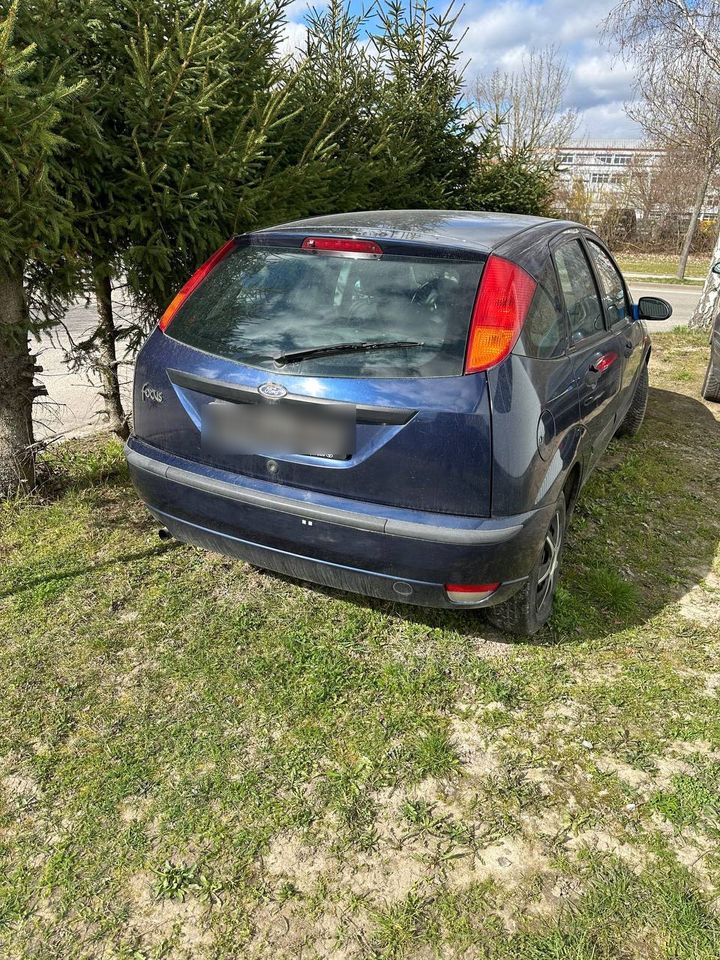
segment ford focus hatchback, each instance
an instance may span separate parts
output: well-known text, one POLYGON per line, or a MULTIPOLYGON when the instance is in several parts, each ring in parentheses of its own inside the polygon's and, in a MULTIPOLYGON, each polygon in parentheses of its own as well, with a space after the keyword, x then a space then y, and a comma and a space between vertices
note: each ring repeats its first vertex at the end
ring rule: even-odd
POLYGON ((453 211, 387 211, 314 218, 234 237, 203 265, 174 298, 138 357, 134 393, 134 431, 126 450, 133 482, 153 515, 178 539, 301 579, 388 600, 445 608, 486 608, 495 625, 524 635, 539 629, 551 614, 566 525, 579 490, 614 434, 638 431, 647 402, 650 344, 643 318, 663 319, 671 314, 665 301, 643 297, 635 307, 613 259, 594 233, 576 224, 528 217, 453 211))

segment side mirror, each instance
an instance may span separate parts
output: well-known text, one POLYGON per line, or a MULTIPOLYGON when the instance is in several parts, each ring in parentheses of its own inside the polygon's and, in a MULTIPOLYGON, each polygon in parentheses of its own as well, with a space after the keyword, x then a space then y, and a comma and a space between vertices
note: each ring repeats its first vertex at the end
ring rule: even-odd
POLYGON ((712 264, 711 271, 713 274, 720 275, 720 260, 712 264))
POLYGON ((673 309, 671 305, 666 301, 658 297, 646 296, 640 298, 637 305, 639 318, 654 321, 661 321, 669 319, 672 315, 673 309))

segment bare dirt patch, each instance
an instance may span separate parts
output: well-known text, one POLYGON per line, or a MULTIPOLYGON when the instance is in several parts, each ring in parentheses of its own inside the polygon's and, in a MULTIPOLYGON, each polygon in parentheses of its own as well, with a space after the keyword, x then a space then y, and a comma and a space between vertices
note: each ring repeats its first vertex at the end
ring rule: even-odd
POLYGON ((142 943, 151 947, 174 947, 173 957, 185 957, 194 959, 210 946, 212 937, 207 925, 209 908, 195 897, 188 897, 184 900, 166 899, 158 900, 154 894, 152 874, 144 871, 131 876, 128 883, 128 891, 131 907, 128 927, 139 936, 142 943))
POLYGON ((493 773, 500 769, 500 763, 496 755, 488 748, 487 739, 479 730, 477 722, 470 718, 461 718, 454 715, 450 721, 450 732, 456 752, 461 762, 464 776, 473 777, 482 777, 493 773))
POLYGON ((144 819, 150 805, 149 798, 141 796, 130 796, 121 802, 119 808, 119 814, 120 818, 123 822, 128 824, 139 821, 144 819))
POLYGON ((697 831, 686 829, 682 833, 669 838, 670 845, 679 862, 689 870, 696 878, 702 891, 709 895, 717 895, 718 889, 717 879, 711 874, 706 865, 706 858, 716 852, 717 846, 715 841, 697 831))
POLYGON ((511 889, 518 886, 522 880, 530 874, 540 874, 548 872, 550 868, 548 857, 541 846, 523 837, 508 837, 478 851, 475 856, 457 862, 449 878, 451 887, 464 887, 476 882, 490 878, 501 882, 511 889))
POLYGON ((707 628, 717 628, 720 633, 720 577, 711 571, 702 583, 695 586, 680 599, 679 607, 681 615, 686 619, 707 628))
POLYGON ((330 853, 310 844, 293 832, 286 831, 275 838, 263 859, 264 869, 274 878, 290 883, 298 890, 307 894, 313 889, 320 878, 336 869, 337 861, 330 853))
POLYGON ((342 904, 332 905, 317 915, 308 914, 302 903, 287 902, 282 904, 272 901, 262 905, 253 912, 251 919, 253 935, 249 945, 241 956, 250 960, 267 960, 268 956, 280 960, 296 960, 305 956, 322 958, 326 960, 352 960, 363 955, 360 944, 363 940, 368 922, 366 917, 360 918, 343 909, 342 904))
POLYGON ((613 774, 624 783, 636 789, 646 786, 650 783, 651 778, 649 774, 615 757, 608 755, 596 755, 595 760, 596 766, 602 773, 613 774))
POLYGON ((37 799, 40 794, 40 789, 36 782, 30 777, 26 775, 18 773, 5 775, 0 781, 4 794, 17 802, 24 803, 37 799))
POLYGON ((594 828, 582 832, 565 843, 566 849, 576 852, 584 848, 597 852, 611 854, 627 863, 634 872, 639 872, 645 868, 651 857, 648 852, 637 846, 620 840, 608 831, 600 828, 594 828))

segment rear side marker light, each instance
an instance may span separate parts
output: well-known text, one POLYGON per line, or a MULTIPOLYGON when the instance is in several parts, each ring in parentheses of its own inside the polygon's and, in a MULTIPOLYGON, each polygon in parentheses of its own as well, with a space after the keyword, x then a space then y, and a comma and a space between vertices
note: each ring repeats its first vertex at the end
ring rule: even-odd
POLYGON ((501 361, 510 353, 518 338, 537 286, 535 280, 516 264, 491 254, 483 272, 472 316, 464 370, 466 374, 485 370, 501 361))
POLYGON ((334 253, 356 253, 380 256, 383 252, 380 246, 374 241, 358 239, 340 238, 307 237, 302 244, 302 249, 312 251, 334 253))
POLYGON ((484 600, 497 590, 501 583, 492 583, 490 584, 446 584, 445 589, 449 600, 454 603, 459 604, 474 604, 484 600))
POLYGON ((176 295, 166 309, 161 318, 158 325, 161 331, 165 332, 179 309, 184 302, 203 282, 215 267, 235 246, 235 241, 232 237, 208 259, 190 278, 176 295))

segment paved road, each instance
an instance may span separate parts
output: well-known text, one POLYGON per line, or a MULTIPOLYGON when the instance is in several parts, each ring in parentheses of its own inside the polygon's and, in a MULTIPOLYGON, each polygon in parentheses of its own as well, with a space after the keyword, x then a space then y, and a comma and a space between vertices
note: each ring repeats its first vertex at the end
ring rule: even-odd
MULTIPOLYGON (((63 332, 52 339, 46 337, 39 346, 40 362, 44 369, 39 379, 46 384, 50 398, 36 404, 37 436, 41 438, 54 434, 81 435, 103 427, 102 403, 98 394, 97 379, 90 383, 86 375, 68 372, 62 351, 69 346, 69 337, 63 332)), ((630 282, 632 296, 655 295, 667 299, 674 307, 672 320, 650 324, 651 332, 671 330, 676 326, 687 323, 699 296, 700 288, 666 284, 638 284, 630 282)), ((70 335, 76 342, 94 324, 95 310, 79 304, 69 311, 66 323, 70 335)), ((121 367, 126 400, 129 403, 132 367, 121 367)))
MULTIPOLYGON (((36 440, 59 434, 73 436, 88 434, 104 427, 105 421, 102 415, 103 404, 99 394, 99 381, 97 377, 68 371, 63 352, 69 348, 71 340, 77 342, 95 326, 96 314, 94 306, 87 308, 81 304, 70 309, 65 319, 67 333, 60 328, 51 336, 45 336, 34 348, 39 357, 38 362, 44 369, 37 379, 47 387, 49 397, 38 400, 34 407, 36 422, 36 440)), ((132 371, 130 367, 120 367, 126 403, 130 398, 132 371)), ((118 308, 122 311, 122 304, 117 304, 118 308)))

